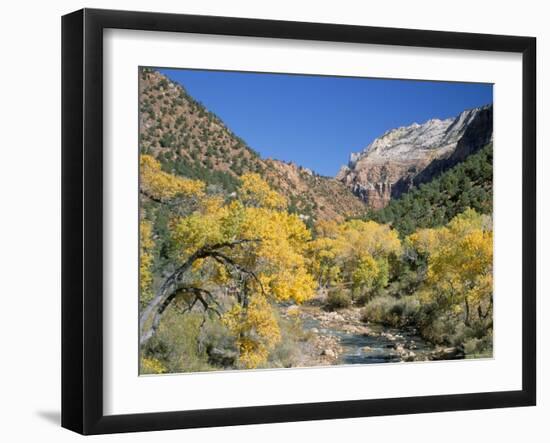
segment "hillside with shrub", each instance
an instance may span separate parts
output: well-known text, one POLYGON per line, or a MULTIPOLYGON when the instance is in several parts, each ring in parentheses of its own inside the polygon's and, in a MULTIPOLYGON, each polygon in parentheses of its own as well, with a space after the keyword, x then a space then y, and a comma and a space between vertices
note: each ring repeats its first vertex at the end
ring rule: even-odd
POLYGON ((427 228, 444 225, 457 215, 471 208, 482 214, 491 214, 493 202, 492 198, 493 188, 493 146, 489 144, 476 153, 467 157, 465 161, 436 177, 432 181, 420 185, 397 199, 392 199, 385 208, 378 210, 369 210, 364 219, 374 220, 380 223, 389 223, 403 235, 407 235, 419 228, 427 228))
POLYGON ((365 209, 364 203, 336 179, 318 175, 309 169, 275 159, 264 159, 242 139, 231 131, 217 116, 188 94, 184 87, 172 81, 157 71, 143 67, 140 73, 140 151, 157 159, 164 171, 187 178, 198 179, 221 192, 228 194, 235 191, 239 183, 238 177, 246 173, 257 173, 288 199, 292 211, 303 216, 310 225, 316 220, 359 216, 365 209))

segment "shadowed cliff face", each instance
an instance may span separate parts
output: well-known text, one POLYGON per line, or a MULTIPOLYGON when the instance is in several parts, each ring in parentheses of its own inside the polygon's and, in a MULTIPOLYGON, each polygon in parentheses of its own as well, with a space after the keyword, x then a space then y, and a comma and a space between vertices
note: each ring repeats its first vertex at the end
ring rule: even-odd
POLYGON ((390 130, 375 140, 361 152, 351 154, 348 166, 343 166, 336 177, 372 208, 377 209, 386 206, 390 199, 398 197, 420 183, 429 181, 435 176, 464 160, 468 156, 476 152, 492 140, 492 105, 465 111, 455 118, 443 120, 433 119, 421 124, 415 123, 409 126, 390 130))

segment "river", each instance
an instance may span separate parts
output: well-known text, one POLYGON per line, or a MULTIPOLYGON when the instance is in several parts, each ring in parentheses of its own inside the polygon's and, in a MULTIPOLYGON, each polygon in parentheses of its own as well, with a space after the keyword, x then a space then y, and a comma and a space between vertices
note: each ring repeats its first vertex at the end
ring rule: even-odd
POLYGON ((392 328, 377 324, 366 324, 360 321, 360 309, 352 308, 336 312, 326 312, 318 307, 308 307, 301 310, 300 316, 303 328, 311 333, 316 344, 314 351, 323 356, 325 364, 365 364, 410 361, 421 361, 439 359, 434 357, 439 349, 419 336, 415 328, 392 328))

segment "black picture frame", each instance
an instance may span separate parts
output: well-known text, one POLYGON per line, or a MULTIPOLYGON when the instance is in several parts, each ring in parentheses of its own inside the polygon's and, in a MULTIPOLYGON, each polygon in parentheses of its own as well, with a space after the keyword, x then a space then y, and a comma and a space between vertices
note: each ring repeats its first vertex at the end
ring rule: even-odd
POLYGON ((370 27, 207 16, 83 9, 64 16, 62 20, 62 426, 82 434, 96 434, 343 418, 525 406, 536 405, 536 104, 536 38, 525 37, 370 27), (522 138, 522 212, 522 389, 514 391, 309 403, 121 415, 103 415, 103 301, 102 297, 103 271, 103 87, 103 31, 108 28, 324 41, 507 52, 523 54, 522 138))

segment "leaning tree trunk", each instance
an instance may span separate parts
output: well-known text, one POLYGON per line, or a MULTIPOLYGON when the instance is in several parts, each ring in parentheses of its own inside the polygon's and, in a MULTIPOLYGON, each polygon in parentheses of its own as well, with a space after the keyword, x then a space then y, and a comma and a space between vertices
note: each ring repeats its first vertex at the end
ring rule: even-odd
POLYGON ((144 332, 145 324, 156 309, 161 316, 164 311, 175 294, 177 290, 177 285, 183 276, 191 267, 195 261, 201 257, 198 250, 182 265, 178 268, 168 277, 166 279, 158 290, 155 296, 147 306, 143 310, 140 316, 139 324, 140 334, 140 344, 142 345, 152 337, 156 331, 156 327, 158 326, 159 319, 155 328, 151 328, 144 332))
POLYGON ((183 277, 197 260, 209 257, 222 262, 233 267, 242 273, 250 274, 256 276, 253 273, 244 269, 237 264, 230 258, 219 251, 225 248, 232 248, 247 243, 261 241, 257 239, 243 239, 230 242, 225 242, 212 245, 203 246, 194 253, 164 281, 149 304, 145 307, 141 313, 139 322, 140 340, 140 345, 143 345, 154 336, 158 328, 162 316, 166 309, 174 299, 178 292, 183 290, 194 293, 195 297, 195 302, 200 302, 205 310, 212 309, 203 296, 205 294, 211 296, 210 292, 201 288, 181 286, 181 282, 183 277), (146 323, 151 319, 151 324, 149 328, 145 330, 146 323))

